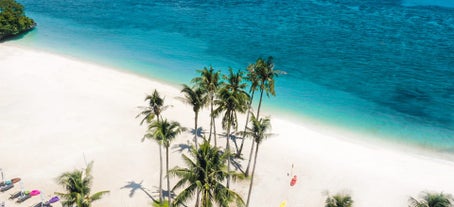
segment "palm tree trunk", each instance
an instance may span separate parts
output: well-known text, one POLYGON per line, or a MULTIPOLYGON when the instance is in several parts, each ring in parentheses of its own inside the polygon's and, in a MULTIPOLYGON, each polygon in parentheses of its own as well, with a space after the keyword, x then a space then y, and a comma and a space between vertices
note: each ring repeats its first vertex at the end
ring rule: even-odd
POLYGON ((163 173, 163 164, 162 151, 162 147, 160 143, 159 145, 160 162, 160 172, 159 189, 159 201, 161 205, 163 201, 162 185, 163 173))
POLYGON ((195 207, 199 207, 200 193, 201 193, 200 190, 197 190, 197 194, 195 207))
POLYGON ((214 144, 216 148, 217 146, 217 139, 216 130, 216 126, 215 117, 212 117, 213 121, 213 127, 214 135, 213 133, 214 137, 214 144))
MULTIPOLYGON (((228 165, 227 166, 227 171, 230 172, 230 167, 231 163, 230 158, 230 133, 231 121, 229 117, 228 123, 227 134, 226 149, 228 165)), ((229 188, 230 182, 230 174, 227 174, 227 183, 226 187, 229 188)))
POLYGON ((209 140, 208 138, 209 142, 211 142, 211 138, 213 126, 213 120, 212 116, 213 112, 213 98, 210 97, 210 125, 209 140))
MULTIPOLYGON (((249 120, 250 112, 254 96, 255 91, 252 91, 250 102, 248 108, 248 109, 244 131, 246 131, 249 120)), ((237 152, 237 156, 238 158, 241 154, 243 148, 245 137, 243 137, 239 150, 237 152)), ((253 140, 252 141, 253 143, 253 140)))
POLYGON ((195 112, 195 125, 194 132, 195 136, 194 134, 195 146, 197 150, 198 148, 197 135, 198 131, 197 126, 198 128, 197 124, 198 118, 198 114, 199 113, 195 112))
POLYGON ((169 175, 169 158, 168 147, 166 147, 166 165, 167 177, 167 181, 168 197, 168 206, 171 207, 172 207, 171 198, 170 180, 169 175))
MULTIPOLYGON (((159 147, 160 161, 160 172, 159 189, 159 201, 161 205, 163 201, 163 195, 162 190, 163 192, 162 184, 163 174, 162 170, 163 172, 163 166, 162 149, 162 143, 158 143, 159 147)), ((160 121, 159 116, 159 114, 158 113, 156 118, 158 122, 160 121)))
POLYGON ((255 173, 256 166, 257 160, 258 151, 259 147, 259 144, 256 144, 256 147, 254 159, 254 163, 252 172, 250 185, 249 188, 247 200, 246 205, 246 207, 249 207, 250 198, 252 190, 254 177, 255 173))
POLYGON ((250 164, 252 159, 253 151, 254 151, 255 141, 252 141, 250 152, 248 163, 245 173, 245 176, 248 177, 249 175, 250 164))
POLYGON ((255 118, 259 119, 260 110, 263 96, 264 89, 260 89, 261 92, 260 97, 258 109, 257 113, 257 117, 255 118))

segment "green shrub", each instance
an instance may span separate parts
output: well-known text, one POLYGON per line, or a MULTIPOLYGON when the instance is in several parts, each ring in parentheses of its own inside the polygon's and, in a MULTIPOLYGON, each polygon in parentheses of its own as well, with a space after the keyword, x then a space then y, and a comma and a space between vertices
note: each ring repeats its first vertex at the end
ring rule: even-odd
POLYGON ((13 36, 29 30, 33 28, 36 24, 33 19, 26 17, 24 11, 24 7, 20 4, 13 0, 0 0, 0 40, 4 38, 9 36, 13 36))

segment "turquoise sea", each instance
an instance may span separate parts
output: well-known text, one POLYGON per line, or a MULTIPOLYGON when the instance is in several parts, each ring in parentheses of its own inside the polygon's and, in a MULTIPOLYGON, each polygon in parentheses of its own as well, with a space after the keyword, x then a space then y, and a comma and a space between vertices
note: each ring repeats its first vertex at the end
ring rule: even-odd
POLYGON ((353 130, 445 151, 454 151, 454 0, 384 0, 380 1, 364 0, 293 0, 288 1, 272 0, 234 0, 228 1, 173 0, 19 0, 26 8, 27 14, 38 22, 38 27, 15 44, 49 51, 128 70, 174 83, 185 83, 198 74, 194 71, 210 65, 225 72, 228 67, 244 68, 259 57, 274 56, 276 69, 285 70, 288 74, 277 79, 277 97, 265 101, 265 107, 293 117, 306 117, 353 130))

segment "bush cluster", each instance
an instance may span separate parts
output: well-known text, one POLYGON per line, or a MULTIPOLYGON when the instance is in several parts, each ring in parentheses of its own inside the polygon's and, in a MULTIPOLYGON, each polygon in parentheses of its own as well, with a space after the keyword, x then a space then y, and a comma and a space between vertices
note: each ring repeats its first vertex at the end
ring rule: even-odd
POLYGON ((36 25, 34 20, 25 16, 24 9, 22 5, 18 3, 14 0, 0 0, 0 40, 6 37, 17 35, 21 33, 29 30, 35 27, 36 25))

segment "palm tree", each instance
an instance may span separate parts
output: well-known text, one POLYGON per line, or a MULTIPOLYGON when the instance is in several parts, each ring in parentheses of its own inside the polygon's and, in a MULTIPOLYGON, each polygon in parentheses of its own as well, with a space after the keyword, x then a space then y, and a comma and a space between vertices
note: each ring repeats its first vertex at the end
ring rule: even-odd
MULTIPOLYGON (((257 112, 257 118, 259 118, 263 95, 264 91, 268 97, 271 93, 271 95, 275 96, 274 82, 274 78, 281 74, 285 74, 285 72, 277 70, 274 70, 273 58, 271 56, 265 61, 264 59, 260 58, 257 59, 256 63, 251 66, 253 71, 255 72, 255 77, 253 77, 257 79, 260 93, 260 97, 257 112)), ((255 142, 252 142, 249 158, 248 165, 245 172, 246 177, 249 173, 250 165, 250 161, 252 157, 255 142)))
POLYGON ((346 194, 337 194, 333 196, 328 195, 328 197, 325 201, 325 207, 352 207, 353 203, 353 201, 350 195, 346 194))
MULTIPOLYGON (((242 90, 246 86, 242 82, 242 71, 235 73, 229 68, 229 76, 223 76, 229 82, 225 84, 224 83, 222 88, 218 92, 218 98, 220 99, 215 100, 215 104, 217 107, 214 111, 214 115, 216 118, 219 114, 223 113, 222 124, 223 129, 226 130, 226 152, 224 153, 230 154, 230 131, 232 127, 236 130, 238 125, 237 112, 244 113, 247 108, 247 104, 249 100, 249 97, 247 93, 242 90)), ((229 186, 231 177, 227 176, 227 189, 229 186)), ((230 172, 230 159, 227 160, 228 165, 228 169, 230 172)))
POLYGON ((176 137, 179 134, 185 130, 185 128, 181 127, 179 123, 177 122, 170 122, 165 119, 164 120, 152 122, 149 127, 150 133, 155 140, 159 140, 159 143, 165 147, 166 151, 166 162, 167 182, 167 186, 169 195, 168 196, 168 202, 170 207, 171 207, 171 192, 170 188, 169 169, 169 150, 170 144, 176 137))
POLYGON ((192 79, 192 82, 196 84, 198 88, 200 88, 204 93, 207 97, 208 101, 210 105, 210 126, 209 141, 211 141, 211 136, 213 132, 214 136, 214 143, 216 147, 217 145, 216 134, 215 122, 215 118, 213 117, 214 105, 214 99, 219 86, 220 86, 220 71, 215 72, 213 67, 211 65, 209 69, 205 67, 201 70, 196 71, 200 73, 200 77, 195 77, 197 78, 192 79))
POLYGON ((225 166, 228 155, 225 153, 221 153, 219 148, 210 146, 209 142, 205 141, 198 149, 193 148, 190 150, 189 157, 185 155, 182 155, 187 168, 181 168, 177 167, 171 170, 171 174, 178 176, 180 179, 173 189, 178 189, 186 186, 175 199, 174 202, 176 206, 181 205, 197 193, 196 207, 198 207, 200 202, 202 207, 212 207, 214 202, 218 204, 222 207, 227 207, 232 202, 236 201, 237 206, 244 206, 244 202, 239 195, 222 184, 225 179, 229 176, 236 178, 241 178, 241 176, 234 172, 227 171, 225 166))
POLYGON ((71 172, 65 172, 57 178, 57 183, 63 186, 67 193, 54 193, 62 198, 62 205, 68 207, 76 205, 78 207, 90 207, 93 202, 102 198, 103 194, 104 195, 110 192, 108 191, 101 191, 90 195, 91 191, 91 187, 93 180, 93 175, 92 177, 91 172, 93 165, 93 161, 86 166, 88 167, 84 170, 75 170, 71 172))
POLYGON ((152 94, 153 95, 147 95, 145 99, 148 103, 148 106, 144 107, 139 107, 144 111, 142 111, 135 117, 137 118, 140 116, 144 116, 140 123, 142 125, 144 121, 151 121, 155 116, 158 121, 162 112, 168 108, 170 106, 164 106, 164 98, 162 98, 157 90, 155 89, 152 94))
MULTIPOLYGON (((245 128, 244 131, 246 131, 248 123, 249 123, 249 118, 251 110, 253 99, 259 83, 258 80, 258 78, 255 72, 255 66, 254 64, 250 64, 247 68, 248 74, 247 72, 246 77, 245 79, 249 81, 250 85, 249 94, 250 92, 250 97, 251 97, 249 102, 248 105, 245 128)), ((243 138, 239 149, 237 152, 237 157, 239 157, 241 155, 245 139, 243 138)), ((251 153, 252 151, 253 147, 252 149, 251 147, 251 153)))
POLYGON ((273 59, 270 55, 266 61, 259 57, 254 65, 254 70, 256 74, 259 84, 258 83, 260 93, 260 97, 259 104, 257 111, 257 118, 259 118, 261 105, 262 103, 263 94, 265 91, 267 96, 271 95, 275 96, 275 88, 274 90, 275 82, 275 77, 278 77, 279 74, 285 74, 285 72, 277 70, 274 70, 274 66, 273 59))
POLYGON ((421 196, 422 200, 418 201, 418 200, 412 197, 410 197, 409 202, 409 207, 452 207, 453 205, 453 197, 451 194, 435 193, 430 193, 424 192, 421 196))
POLYGON ((271 129, 270 119, 267 117, 263 119, 262 118, 258 119, 255 117, 253 113, 252 112, 251 122, 252 124, 252 128, 247 128, 247 131, 243 133, 245 136, 249 136, 253 138, 253 139, 256 144, 255 154, 254 157, 254 163, 252 171, 251 180, 249 188, 246 206, 247 207, 249 206, 250 197, 251 195, 254 178, 257 160, 257 157, 260 144, 264 139, 265 139, 272 135, 268 133, 265 133, 271 129))
MULTIPOLYGON (((160 120, 161 112, 162 112, 168 108, 170 106, 164 106, 164 98, 162 98, 157 90, 155 89, 152 94, 153 95, 147 95, 145 99, 148 102, 148 106, 144 107, 139 107, 143 109, 143 111, 136 116, 136 118, 140 116, 145 116, 144 117, 140 123, 142 125, 145 120, 149 125, 155 117, 158 122, 160 120)), ((162 189, 162 179, 163 175, 162 170, 163 169, 162 162, 163 164, 162 155, 162 145, 159 140, 155 140, 157 141, 159 146, 160 162, 160 172, 159 193, 159 203, 162 203, 163 199, 162 189)), ((145 134, 144 138, 153 138, 152 134, 146 133, 148 134, 145 134)))
POLYGON ((194 129, 194 133, 195 147, 198 148, 197 136, 198 124, 198 114, 200 110, 207 102, 207 97, 203 95, 203 91, 199 88, 192 88, 184 84, 183 83, 183 88, 181 92, 184 93, 184 98, 179 99, 186 103, 191 105, 195 114, 195 119, 194 123, 195 123, 194 129))

